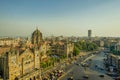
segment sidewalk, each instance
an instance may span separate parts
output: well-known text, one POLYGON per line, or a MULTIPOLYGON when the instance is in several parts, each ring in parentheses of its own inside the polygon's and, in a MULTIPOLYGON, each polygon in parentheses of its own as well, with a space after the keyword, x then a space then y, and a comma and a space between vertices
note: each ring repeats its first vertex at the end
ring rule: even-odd
POLYGON ((83 61, 80 63, 85 63, 85 62, 93 57, 95 57, 95 55, 93 55, 87 58, 83 61))

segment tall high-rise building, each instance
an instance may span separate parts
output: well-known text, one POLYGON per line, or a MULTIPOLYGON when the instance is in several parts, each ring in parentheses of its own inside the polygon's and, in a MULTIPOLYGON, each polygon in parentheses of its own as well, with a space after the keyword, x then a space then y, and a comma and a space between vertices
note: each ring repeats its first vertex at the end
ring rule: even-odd
POLYGON ((92 35, 92 30, 88 30, 88 37, 90 38, 92 35))

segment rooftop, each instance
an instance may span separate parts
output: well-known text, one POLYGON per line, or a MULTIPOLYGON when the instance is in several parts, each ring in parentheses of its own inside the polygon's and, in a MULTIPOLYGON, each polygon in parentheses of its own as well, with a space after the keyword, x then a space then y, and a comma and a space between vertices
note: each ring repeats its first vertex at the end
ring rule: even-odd
POLYGON ((5 54, 3 53, 10 50, 10 47, 0 47, 0 55, 3 54, 5 54))

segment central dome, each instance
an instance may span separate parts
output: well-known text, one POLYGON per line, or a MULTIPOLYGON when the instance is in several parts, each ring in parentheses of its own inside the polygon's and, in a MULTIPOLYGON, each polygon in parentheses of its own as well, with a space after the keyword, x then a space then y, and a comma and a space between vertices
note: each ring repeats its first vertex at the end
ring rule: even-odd
POLYGON ((37 45, 41 43, 42 39, 42 33, 41 33, 39 29, 38 31, 38 27, 32 34, 32 44, 37 44, 37 45))
POLYGON ((37 35, 41 34, 40 30, 36 29, 33 33, 32 35, 37 35))

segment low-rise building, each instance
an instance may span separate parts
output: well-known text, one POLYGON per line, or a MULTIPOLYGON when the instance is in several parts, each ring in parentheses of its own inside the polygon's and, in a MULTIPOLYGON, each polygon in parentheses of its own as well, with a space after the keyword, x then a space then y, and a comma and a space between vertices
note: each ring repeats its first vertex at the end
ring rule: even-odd
POLYGON ((52 43, 51 44, 51 54, 55 54, 61 56, 62 55, 66 55, 68 57, 72 57, 74 47, 74 43, 69 42, 65 41, 57 41, 52 43))
POLYGON ((115 51, 120 51, 120 42, 119 42, 114 45, 115 51))
POLYGON ((12 46, 10 45, 14 46, 17 46, 19 44, 20 40, 18 37, 18 39, 8 38, 2 38, 4 39, 0 39, 0 44, 1 48, 3 46, 12 46))
POLYGON ((115 55, 111 53, 110 52, 107 56, 107 58, 109 65, 116 67, 118 69, 120 69, 120 56, 119 55, 115 55))

